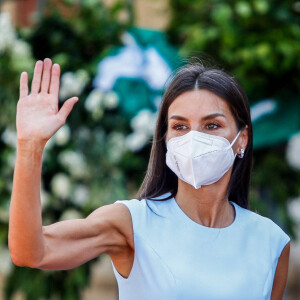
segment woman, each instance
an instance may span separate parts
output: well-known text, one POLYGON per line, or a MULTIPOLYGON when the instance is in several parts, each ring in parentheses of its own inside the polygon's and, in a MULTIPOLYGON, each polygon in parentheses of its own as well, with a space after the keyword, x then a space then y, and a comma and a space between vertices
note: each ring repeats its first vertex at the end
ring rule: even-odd
POLYGON ((60 67, 47 59, 36 63, 31 89, 29 94, 27 73, 22 73, 20 81, 20 97, 17 107, 17 155, 10 212, 9 237, 9 246, 12 259, 16 265, 43 269, 60 270, 74 268, 104 253, 110 255, 118 283, 120 299, 142 300, 179 299, 244 299, 282 299, 287 279, 290 239, 282 229, 272 221, 247 209, 252 153, 252 130, 249 107, 246 95, 234 78, 219 70, 205 68, 199 64, 188 65, 179 70, 166 91, 160 110, 147 173, 139 193, 139 199, 125 200, 98 208, 86 218, 59 222, 46 226, 42 225, 40 198, 42 155, 46 142, 65 122, 78 98, 69 98, 58 112, 58 100, 60 67))

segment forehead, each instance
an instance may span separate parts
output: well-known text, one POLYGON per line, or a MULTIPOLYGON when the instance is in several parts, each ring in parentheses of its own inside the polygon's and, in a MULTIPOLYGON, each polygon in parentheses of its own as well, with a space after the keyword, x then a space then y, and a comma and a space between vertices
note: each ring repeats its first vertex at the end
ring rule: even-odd
POLYGON ((215 113, 221 113, 229 118, 233 118, 232 114, 230 110, 229 106, 225 100, 213 93, 207 90, 200 90, 196 91, 189 91, 184 93, 180 95, 173 101, 168 110, 168 119, 174 114, 178 115, 193 116, 198 115, 200 118, 205 115, 215 113))
POLYGON ((213 93, 207 90, 202 90, 192 91, 188 91, 180 95, 173 101, 168 110, 168 119, 173 115, 178 115, 183 116, 187 118, 192 118, 194 117, 198 119, 207 115, 217 113, 221 113, 225 115, 229 119, 234 119, 229 106, 225 100, 213 93))

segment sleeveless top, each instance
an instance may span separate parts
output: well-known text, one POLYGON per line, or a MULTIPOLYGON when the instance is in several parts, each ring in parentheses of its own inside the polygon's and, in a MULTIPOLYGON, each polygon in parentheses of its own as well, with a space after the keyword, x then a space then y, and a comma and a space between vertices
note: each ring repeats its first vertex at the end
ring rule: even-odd
MULTIPOLYGON (((283 249, 290 240, 289 236, 276 224, 270 219, 244 208, 233 202, 229 201, 235 207, 235 218, 232 224, 223 228, 214 228, 201 225, 189 218, 181 209, 174 198, 168 200, 160 201, 145 199, 119 200, 114 203, 123 203, 130 211, 133 227, 135 252, 133 265, 129 277, 125 278, 120 275, 112 263, 113 269, 119 287, 119 300, 244 300, 257 300, 270 299, 278 259, 283 249)), ((163 199, 171 194, 165 194, 155 199, 163 199)))

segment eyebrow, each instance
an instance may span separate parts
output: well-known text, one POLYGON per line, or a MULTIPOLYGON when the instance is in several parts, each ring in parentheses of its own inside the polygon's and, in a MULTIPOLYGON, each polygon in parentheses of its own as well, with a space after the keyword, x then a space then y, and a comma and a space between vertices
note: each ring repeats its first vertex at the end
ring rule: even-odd
MULTIPOLYGON (((211 119, 218 117, 222 117, 226 119, 226 116, 224 114, 220 113, 213 113, 215 114, 210 114, 202 118, 203 121, 211 119)), ((182 116, 176 115, 174 115, 169 118, 169 119, 173 119, 183 121, 188 121, 188 119, 182 116)))

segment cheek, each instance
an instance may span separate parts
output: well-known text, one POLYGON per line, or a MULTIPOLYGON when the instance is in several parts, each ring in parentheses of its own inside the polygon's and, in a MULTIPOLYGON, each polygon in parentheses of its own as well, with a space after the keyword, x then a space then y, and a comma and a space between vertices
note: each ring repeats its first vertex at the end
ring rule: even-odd
POLYGON ((178 136, 178 133, 176 131, 168 129, 166 134, 165 141, 167 144, 167 141, 174 137, 178 136))
POLYGON ((238 149, 238 145, 234 145, 232 148, 234 153, 238 153, 239 147, 238 149))

